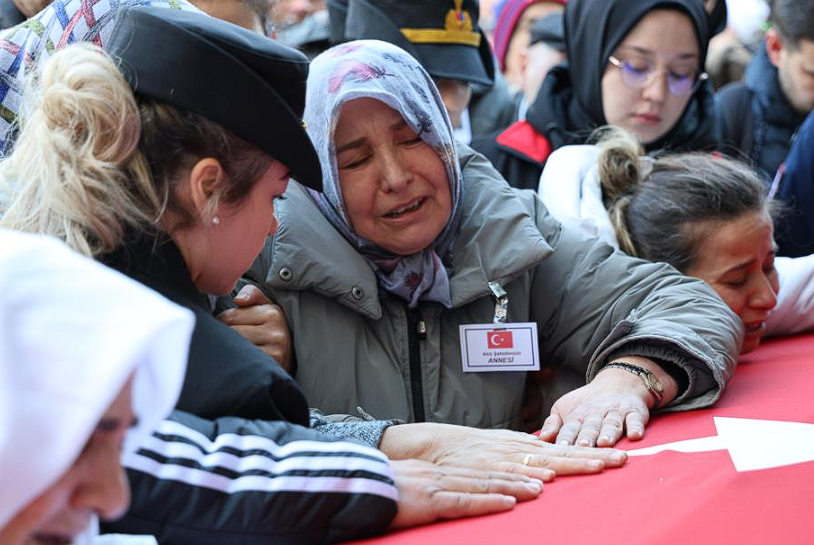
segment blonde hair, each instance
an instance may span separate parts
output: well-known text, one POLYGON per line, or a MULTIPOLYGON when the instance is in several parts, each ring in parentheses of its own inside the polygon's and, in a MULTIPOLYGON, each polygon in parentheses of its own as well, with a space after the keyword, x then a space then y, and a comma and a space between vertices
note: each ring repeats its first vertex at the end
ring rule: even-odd
POLYGON ((624 227, 626 210, 634 194, 642 180, 642 164, 640 160, 645 152, 638 140, 621 128, 608 126, 596 130, 591 137, 596 141, 601 150, 598 166, 599 177, 602 185, 603 200, 615 229, 620 249, 633 256, 638 256, 636 248, 628 232, 624 227))
POLYGON ((0 193, 8 200, 0 205, 0 226, 18 230, 52 235, 64 240, 78 252, 94 257, 117 250, 129 233, 158 232, 167 211, 173 211, 177 220, 174 229, 194 224, 195 219, 175 195, 174 186, 183 171, 202 157, 216 157, 221 163, 230 183, 226 191, 207 205, 207 213, 212 212, 219 202, 240 202, 273 161, 270 157, 217 124, 197 114, 148 99, 137 99, 110 57, 96 46, 85 43, 69 46, 57 52, 45 62, 27 89, 28 110, 21 118, 19 136, 10 155, 0 163, 0 193))
POLYGON ((702 152, 667 154, 654 158, 646 157, 636 138, 621 129, 605 129, 600 135, 599 175, 606 207, 613 223, 620 248, 627 253, 647 260, 666 262, 685 273, 694 262, 702 240, 719 222, 734 220, 747 213, 762 211, 774 216, 778 209, 766 198, 766 189, 758 174, 743 163, 724 157, 702 152))
POLYGON ((0 192, 9 198, 0 225, 17 230, 53 235, 66 241, 71 247, 88 256, 115 249, 126 227, 155 222, 163 204, 149 180, 149 168, 136 151, 140 133, 140 123, 137 105, 128 85, 106 54, 90 44, 78 44, 57 52, 44 64, 37 80, 31 80, 25 95, 29 103, 28 114, 21 116, 19 137, 11 154, 0 163, 0 192))

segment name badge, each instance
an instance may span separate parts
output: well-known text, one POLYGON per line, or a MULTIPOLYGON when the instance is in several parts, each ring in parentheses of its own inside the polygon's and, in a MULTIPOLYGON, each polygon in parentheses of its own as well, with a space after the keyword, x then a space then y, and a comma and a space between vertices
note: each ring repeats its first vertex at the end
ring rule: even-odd
POLYGON ((459 326, 463 372, 535 371, 540 369, 537 322, 524 323, 476 324, 459 326))

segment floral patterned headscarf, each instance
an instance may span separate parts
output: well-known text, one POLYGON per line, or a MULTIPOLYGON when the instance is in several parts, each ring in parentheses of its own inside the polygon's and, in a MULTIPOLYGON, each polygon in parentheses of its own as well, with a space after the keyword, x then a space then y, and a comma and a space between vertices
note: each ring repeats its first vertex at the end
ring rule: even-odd
POLYGON ((451 307, 449 275, 444 263, 451 263, 450 254, 460 222, 461 174, 451 126, 443 101, 429 75, 415 59, 397 46, 377 40, 359 40, 336 46, 321 54, 312 62, 307 83, 305 118, 309 134, 321 159, 323 175, 323 193, 311 192, 322 213, 371 265, 376 274, 381 288, 405 300, 410 308, 415 308, 420 301, 432 301, 451 307), (358 98, 372 98, 380 101, 399 113, 414 132, 439 155, 445 167, 451 190, 452 211, 445 227, 433 243, 421 252, 406 256, 397 255, 361 237, 353 231, 341 192, 334 139, 341 108, 344 103, 358 98))

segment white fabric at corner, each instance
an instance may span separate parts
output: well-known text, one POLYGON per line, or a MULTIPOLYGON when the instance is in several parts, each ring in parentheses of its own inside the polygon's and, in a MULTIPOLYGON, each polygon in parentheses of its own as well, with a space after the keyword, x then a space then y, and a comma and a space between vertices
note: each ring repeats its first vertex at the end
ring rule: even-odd
POLYGON ((158 545, 156 538, 152 536, 138 535, 109 534, 99 535, 99 528, 98 521, 94 520, 89 526, 87 530, 80 535, 76 537, 71 545, 158 545))
POLYGON ((106 534, 96 538, 93 545, 159 545, 153 536, 136 536, 116 534, 106 534))
POLYGON ((569 227, 599 238, 615 248, 619 248, 613 226, 603 204, 601 187, 598 175, 598 160, 601 149, 596 146, 581 145, 563 147, 551 154, 547 161, 539 183, 538 194, 547 208, 560 222, 569 227))
MULTIPOLYGON (((539 183, 538 194, 552 215, 563 224, 599 238, 613 247, 619 248, 614 229, 603 203, 601 186, 598 173, 598 159, 601 149, 597 146, 582 145, 561 147, 549 157, 539 183)), ((778 273, 780 286, 777 305, 767 320, 767 336, 787 335, 814 329, 814 255, 797 258, 776 258, 775 265, 778 273)))
POLYGON ((760 37, 761 29, 768 18, 770 13, 770 9, 768 3, 764 0, 726 0, 727 8, 727 25, 733 29, 740 40, 745 44, 749 44, 760 37))
POLYGON ((135 371, 133 394, 134 412, 140 423, 127 439, 126 450, 131 450, 173 409, 183 381, 194 315, 131 279, 79 255, 55 239, 0 230, 0 409, 0 527, 61 477, 78 456, 105 410, 135 371))
POLYGON ((797 333, 814 329, 814 255, 796 258, 780 257, 776 259, 775 264, 778 274, 780 288, 776 307, 766 322, 766 335, 785 335, 797 333))
POLYGON ((469 109, 467 108, 461 114, 461 127, 453 127, 453 134, 456 140, 462 143, 469 145, 472 139, 471 124, 469 109))

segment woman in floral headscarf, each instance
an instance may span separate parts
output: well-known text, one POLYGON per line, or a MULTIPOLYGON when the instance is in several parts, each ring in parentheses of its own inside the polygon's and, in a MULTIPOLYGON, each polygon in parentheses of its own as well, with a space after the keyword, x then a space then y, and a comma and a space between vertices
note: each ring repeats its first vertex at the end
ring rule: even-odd
MULTIPOLYGON (((680 410, 708 405, 717 399, 734 365, 740 339, 740 323, 708 287, 665 266, 641 262, 561 228, 532 193, 512 190, 486 160, 455 141, 440 97, 428 74, 413 58, 395 46, 380 41, 356 41, 329 50, 314 60, 308 79, 305 118, 323 167, 324 190, 321 194, 293 184, 278 208, 280 230, 268 243, 249 275, 284 308, 293 336, 297 379, 313 405, 329 413, 366 412, 382 419, 459 424, 480 428, 522 428, 526 372, 464 372, 460 326, 498 322, 505 309, 507 323, 536 322, 541 365, 557 370, 543 395, 550 411, 542 438, 567 444, 611 446, 622 436, 641 438, 651 409, 680 410), (554 404, 559 394, 573 390, 554 404)), ((551 456, 576 455, 518 433, 440 427, 436 424, 409 424, 388 427, 379 446, 393 457, 410 455, 524 472, 534 465, 552 465, 551 456)))

